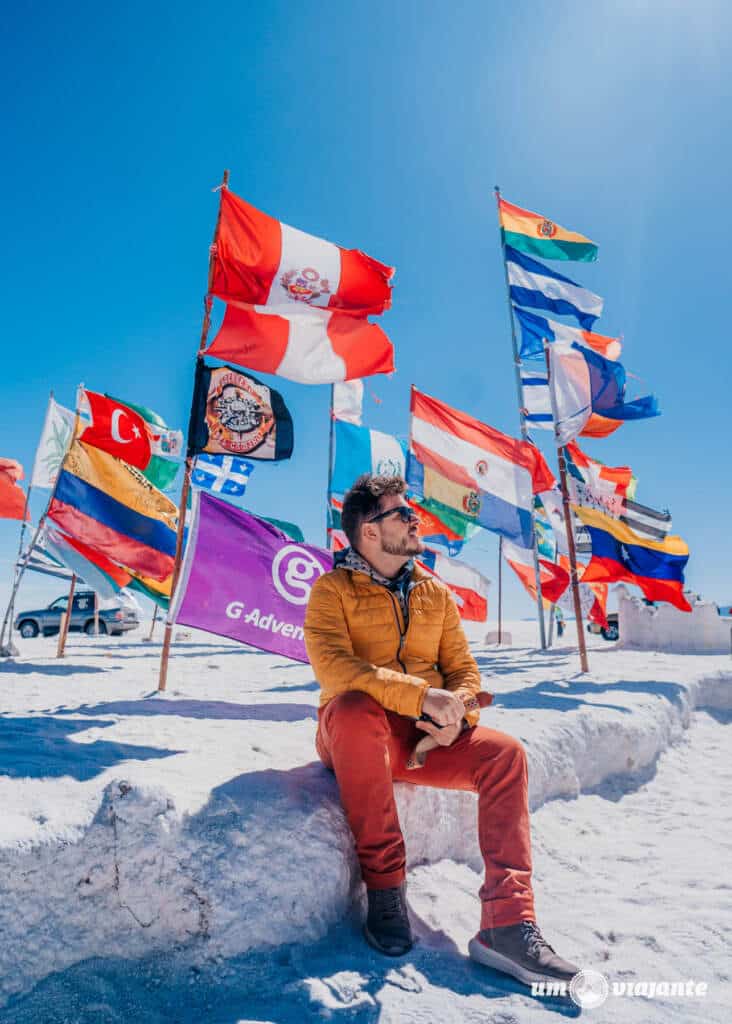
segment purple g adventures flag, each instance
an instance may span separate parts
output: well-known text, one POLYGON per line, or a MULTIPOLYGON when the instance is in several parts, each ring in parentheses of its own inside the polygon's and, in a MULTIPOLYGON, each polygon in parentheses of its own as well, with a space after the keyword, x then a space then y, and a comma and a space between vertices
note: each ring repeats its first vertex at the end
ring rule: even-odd
POLYGON ((319 548, 294 542, 275 526, 205 492, 195 492, 192 520, 180 584, 176 593, 171 616, 173 621, 242 642, 257 648, 304 662, 309 660, 305 649, 303 629, 306 608, 312 586, 317 578, 332 569, 332 554, 319 548))

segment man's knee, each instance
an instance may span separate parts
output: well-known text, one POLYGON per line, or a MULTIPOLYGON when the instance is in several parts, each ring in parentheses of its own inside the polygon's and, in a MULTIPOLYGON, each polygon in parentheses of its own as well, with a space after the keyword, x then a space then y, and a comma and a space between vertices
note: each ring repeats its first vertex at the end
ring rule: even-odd
POLYGON ((516 761, 525 764, 527 760, 527 753, 523 744, 517 737, 495 730, 480 730, 481 734, 480 740, 481 752, 486 759, 500 758, 510 762, 516 761))
POLYGON ((326 712, 330 729, 334 724, 358 727, 369 721, 370 728, 377 723, 386 726, 386 719, 384 708, 376 700, 366 693, 354 690, 340 694, 329 701, 326 707, 326 712))

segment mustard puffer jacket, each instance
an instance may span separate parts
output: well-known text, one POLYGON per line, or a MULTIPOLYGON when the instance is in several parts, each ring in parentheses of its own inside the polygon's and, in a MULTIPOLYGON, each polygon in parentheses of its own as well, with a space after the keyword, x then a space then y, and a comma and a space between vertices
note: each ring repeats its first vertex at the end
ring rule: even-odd
MULTIPOLYGON (((398 597, 366 574, 340 567, 320 577, 313 585, 307 609, 304 630, 307 653, 321 688, 320 705, 324 705, 337 695, 353 690, 368 693, 384 707, 405 716, 419 718, 426 690, 430 687, 449 689, 466 698, 477 694, 481 688, 480 674, 461 624, 457 607, 448 587, 416 566, 413 571, 414 584, 409 595, 409 624, 406 630, 398 597)), ((479 712, 465 714, 469 726, 477 723, 479 712)))

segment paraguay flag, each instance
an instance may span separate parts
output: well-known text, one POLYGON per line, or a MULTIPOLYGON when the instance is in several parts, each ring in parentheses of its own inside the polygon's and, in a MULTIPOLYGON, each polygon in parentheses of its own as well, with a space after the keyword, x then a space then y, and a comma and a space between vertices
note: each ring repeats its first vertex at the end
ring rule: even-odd
POLYGON ((547 310, 560 315, 574 316, 582 327, 591 332, 595 320, 601 315, 603 308, 603 299, 564 276, 508 245, 505 251, 511 298, 517 305, 547 310))
POLYGON ((412 387, 411 451, 415 458, 410 460, 407 481, 418 496, 432 499, 467 516, 475 523, 528 547, 533 543, 532 511, 534 494, 553 487, 554 478, 539 450, 529 442, 516 440, 412 387))
POLYGON ((678 536, 667 536, 661 541, 652 541, 635 533, 625 524, 597 510, 575 506, 573 510, 588 530, 592 543, 592 558, 582 577, 584 583, 626 582, 637 585, 648 600, 668 602, 683 611, 692 611, 691 607, 683 595, 684 571, 689 555, 688 545, 678 536))

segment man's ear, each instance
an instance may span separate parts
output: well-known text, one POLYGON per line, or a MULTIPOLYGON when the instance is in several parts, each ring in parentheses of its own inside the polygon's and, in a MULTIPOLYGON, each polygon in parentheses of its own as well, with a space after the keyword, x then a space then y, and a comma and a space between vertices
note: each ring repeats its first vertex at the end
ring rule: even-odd
POLYGON ((378 540, 378 528, 374 525, 366 522, 361 525, 361 537, 370 541, 378 540))

